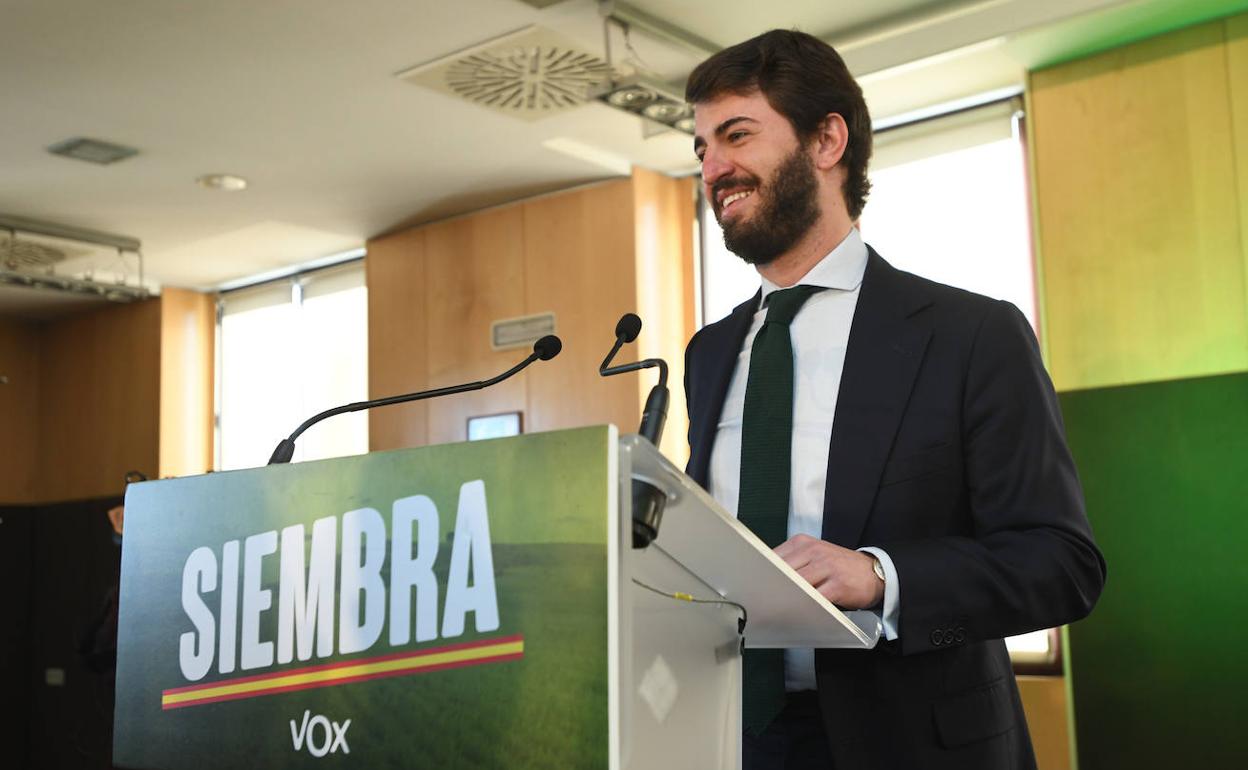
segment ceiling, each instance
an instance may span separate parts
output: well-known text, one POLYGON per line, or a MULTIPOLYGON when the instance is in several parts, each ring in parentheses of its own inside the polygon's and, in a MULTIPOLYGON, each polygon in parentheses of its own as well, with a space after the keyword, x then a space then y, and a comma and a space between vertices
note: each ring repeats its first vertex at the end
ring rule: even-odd
MULTIPOLYGON (((675 174, 695 172, 689 136, 669 132, 647 138, 639 120, 594 102, 535 121, 524 121, 403 81, 397 73, 536 23, 590 54, 604 57, 603 22, 594 0, 563 0, 540 10, 521 0, 265 0, 215 0, 208 2, 61 0, 6 0, 0 28, 0 90, 5 104, 0 129, 0 213, 141 239, 148 283, 209 289, 360 248, 368 238, 396 228, 619 174, 631 163, 675 174), (139 155, 104 167, 51 155, 44 148, 71 137, 90 137, 138 148, 139 155), (194 180, 207 173, 235 173, 250 181, 247 190, 230 194, 198 187, 194 180)), ((836 44, 863 85, 875 118, 886 118, 1004 87, 1020 87, 1025 70, 1108 44, 1231 12, 1248 3, 1193 0, 980 0, 935 3, 931 0, 757 1, 634 0, 624 8, 724 47, 771 27, 801 27, 836 44)), ((677 84, 703 56, 634 25, 627 44, 618 28, 611 31, 614 63, 639 68, 677 84)), ((29 297, 14 300, 13 289, 0 293, 0 313, 31 313, 29 297)), ((83 268, 106 274, 113 254, 83 268)))

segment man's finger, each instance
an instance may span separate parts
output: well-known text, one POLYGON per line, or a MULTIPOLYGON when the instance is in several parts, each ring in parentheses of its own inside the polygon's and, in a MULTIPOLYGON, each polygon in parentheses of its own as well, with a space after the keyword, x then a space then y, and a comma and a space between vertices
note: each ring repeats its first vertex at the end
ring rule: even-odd
POLYGON ((822 542, 807 535, 796 535, 782 543, 774 549, 777 554, 786 559, 790 555, 806 551, 822 542))

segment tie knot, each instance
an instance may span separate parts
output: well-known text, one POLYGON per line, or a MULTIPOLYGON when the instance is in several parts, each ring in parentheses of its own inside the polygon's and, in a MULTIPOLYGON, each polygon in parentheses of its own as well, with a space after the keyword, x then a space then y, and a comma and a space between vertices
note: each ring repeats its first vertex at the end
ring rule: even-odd
POLYGON ((799 285, 786 289, 775 291, 768 295, 766 302, 768 310, 765 322, 786 326, 789 326, 802 306, 810 296, 823 290, 823 286, 799 285))

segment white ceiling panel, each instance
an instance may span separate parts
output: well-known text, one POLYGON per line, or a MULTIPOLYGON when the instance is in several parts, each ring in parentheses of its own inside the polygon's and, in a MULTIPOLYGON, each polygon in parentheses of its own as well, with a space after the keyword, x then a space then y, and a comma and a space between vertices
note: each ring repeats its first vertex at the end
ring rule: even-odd
MULTIPOLYGON (((368 238, 393 229, 621 173, 630 163, 672 173, 693 171, 690 137, 671 133, 647 139, 637 119, 593 102, 537 121, 525 121, 402 81, 398 73, 515 30, 539 24, 594 56, 606 56, 599 6, 591 0, 565 0, 541 11, 519 0, 265 0, 214 0, 210 2, 45 0, 5 3, 0 29, 0 87, 5 113, 0 125, 0 213, 140 238, 148 274, 156 283, 203 288, 361 246, 368 238), (138 156, 102 167, 49 154, 45 147, 79 135, 136 147, 138 156), (236 173, 251 183, 244 192, 225 193, 202 189, 194 180, 205 173, 236 173)), ((1199 6, 1212 13, 1213 0, 989 0, 944 3, 927 0, 795 0, 788 2, 636 0, 633 9, 721 46, 770 28, 795 26, 842 44, 846 59, 860 76, 877 118, 1021 82, 1026 65, 1053 55, 1067 37, 1085 45, 1113 27, 1118 10, 1145 19, 1145 12, 1199 6), (1083 18, 1096 18, 1096 34, 1075 28, 1083 18)), ((610 32, 613 63, 679 83, 701 56, 636 27, 610 32)))

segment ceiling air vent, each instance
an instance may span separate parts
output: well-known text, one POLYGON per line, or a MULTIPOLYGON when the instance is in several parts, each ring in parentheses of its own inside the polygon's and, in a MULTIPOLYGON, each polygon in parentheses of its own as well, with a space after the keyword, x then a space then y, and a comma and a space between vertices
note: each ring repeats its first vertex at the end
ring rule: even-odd
POLYGON ((591 92, 610 79, 610 67, 602 58, 579 50, 548 29, 532 26, 398 73, 397 77, 522 119, 535 120, 581 105, 589 100, 591 92))
POLYGON ((87 138, 74 138, 53 145, 47 148, 50 153, 79 160, 105 165, 136 155, 139 151, 133 148, 87 138))
POLYGON ((15 233, 0 234, 0 263, 5 269, 13 271, 43 271, 65 260, 65 254, 62 250, 46 245, 18 238, 15 233))

